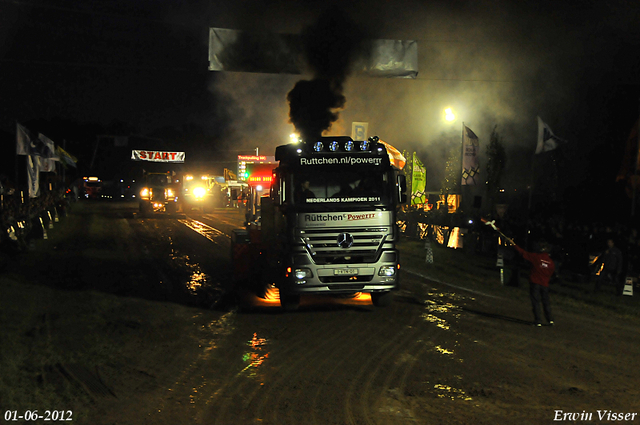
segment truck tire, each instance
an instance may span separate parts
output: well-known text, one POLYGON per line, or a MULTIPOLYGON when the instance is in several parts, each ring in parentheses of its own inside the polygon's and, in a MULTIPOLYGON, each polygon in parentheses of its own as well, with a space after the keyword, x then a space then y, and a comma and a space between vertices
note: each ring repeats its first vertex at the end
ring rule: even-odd
POLYGON ((371 298, 374 306, 379 307, 386 307, 392 304, 392 294, 389 290, 384 292, 371 292, 371 298))
POLYGON ((284 311, 295 311, 299 308, 300 300, 300 295, 288 294, 284 294, 280 293, 280 302, 281 306, 284 311))

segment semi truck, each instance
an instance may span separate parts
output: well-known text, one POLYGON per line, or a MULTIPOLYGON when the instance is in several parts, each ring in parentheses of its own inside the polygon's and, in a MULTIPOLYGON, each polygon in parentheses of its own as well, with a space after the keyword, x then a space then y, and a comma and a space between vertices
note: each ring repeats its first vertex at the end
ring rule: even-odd
POLYGON ((406 202, 406 179, 400 170, 392 165, 385 146, 376 136, 360 142, 344 137, 323 137, 313 141, 287 144, 276 148, 269 193, 260 199, 260 216, 244 228, 233 230, 231 246, 235 285, 265 293, 272 287, 277 288, 281 306, 285 311, 298 309, 301 294, 343 294, 370 293, 373 305, 386 306, 391 303, 392 292, 398 288, 400 269, 399 255, 396 245, 399 238, 399 230, 396 224, 396 211, 398 206, 406 202))
POLYGON ((185 152, 167 151, 141 150, 132 150, 131 159, 135 161, 141 161, 145 164, 142 170, 141 189, 139 196, 139 208, 141 213, 161 212, 174 213, 178 211, 181 194, 181 184, 179 176, 180 164, 184 163, 185 156, 185 152))
POLYGON ((180 182, 175 177, 175 172, 167 171, 169 172, 144 172, 142 188, 140 192, 139 201, 139 206, 140 212, 144 214, 154 212, 164 212, 172 214, 178 211, 178 203, 181 190, 180 182))
POLYGON ((182 194, 181 203, 183 211, 187 212, 193 209, 199 209, 204 213, 210 212, 215 208, 219 208, 224 206, 224 199, 223 188, 225 181, 224 176, 215 176, 204 173, 189 173, 182 176, 182 194))

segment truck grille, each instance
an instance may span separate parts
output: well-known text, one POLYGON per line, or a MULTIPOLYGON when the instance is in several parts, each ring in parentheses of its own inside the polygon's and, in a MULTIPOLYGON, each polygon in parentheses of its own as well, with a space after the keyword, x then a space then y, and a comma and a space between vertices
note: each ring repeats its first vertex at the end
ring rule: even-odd
POLYGON ((309 229, 302 231, 298 231, 298 236, 301 243, 300 248, 306 250, 311 256, 316 264, 338 264, 361 263, 373 263, 377 261, 384 243, 391 235, 390 228, 377 228, 350 229, 347 231, 340 229, 309 229), (347 233, 354 239, 349 247, 341 247, 338 243, 339 238, 343 233, 347 233))

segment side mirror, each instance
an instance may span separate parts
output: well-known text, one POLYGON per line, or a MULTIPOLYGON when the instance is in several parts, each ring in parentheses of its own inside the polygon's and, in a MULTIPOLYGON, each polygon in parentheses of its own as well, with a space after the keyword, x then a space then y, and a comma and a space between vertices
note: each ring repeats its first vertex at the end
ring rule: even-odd
POLYGON ((400 173, 397 177, 398 200, 399 204, 405 204, 407 201, 407 191, 406 176, 400 173))

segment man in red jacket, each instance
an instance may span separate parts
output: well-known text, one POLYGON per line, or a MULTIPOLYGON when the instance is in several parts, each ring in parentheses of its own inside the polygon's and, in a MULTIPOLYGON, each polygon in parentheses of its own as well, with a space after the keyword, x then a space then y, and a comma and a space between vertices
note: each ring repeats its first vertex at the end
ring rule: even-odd
POLYGON ((529 252, 512 243, 516 250, 522 255, 524 259, 532 264, 529 278, 530 284, 530 296, 536 326, 541 326, 540 310, 539 306, 541 301, 544 313, 546 319, 550 325, 554 324, 553 318, 551 313, 549 297, 549 282, 555 270, 554 262, 548 254, 549 250, 548 245, 542 241, 538 243, 537 252, 529 252))

